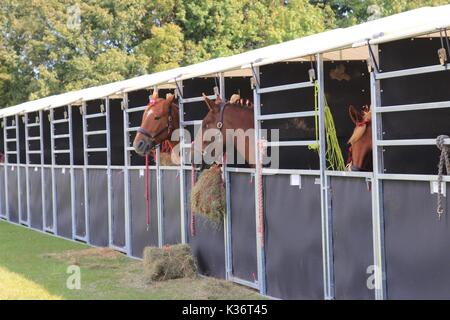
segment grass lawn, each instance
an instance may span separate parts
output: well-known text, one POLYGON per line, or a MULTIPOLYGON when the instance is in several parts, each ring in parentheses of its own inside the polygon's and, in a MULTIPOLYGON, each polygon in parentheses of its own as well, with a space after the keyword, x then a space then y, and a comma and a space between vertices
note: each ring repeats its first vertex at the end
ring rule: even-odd
POLYGON ((108 249, 94 249, 82 244, 60 239, 25 228, 0 221, 0 300, 5 299, 257 299, 262 298, 254 291, 228 282, 210 278, 181 279, 159 282, 147 283, 142 276, 142 262, 130 258, 108 249), (68 289, 66 283, 69 276, 66 269, 71 265, 76 265, 80 267, 81 277, 81 289, 68 289))

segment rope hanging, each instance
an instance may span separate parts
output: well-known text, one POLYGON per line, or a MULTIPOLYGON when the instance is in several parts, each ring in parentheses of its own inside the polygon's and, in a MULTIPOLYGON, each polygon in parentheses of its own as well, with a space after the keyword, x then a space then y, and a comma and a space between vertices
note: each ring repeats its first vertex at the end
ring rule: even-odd
POLYGON ((441 150, 440 160, 438 166, 438 185, 437 212, 439 220, 444 213, 443 202, 442 187, 444 172, 444 166, 445 164, 446 174, 450 175, 449 147, 445 145, 445 139, 449 139, 449 137, 445 135, 440 135, 442 136, 437 137, 436 143, 439 150, 441 150))
MULTIPOLYGON (((332 113, 330 108, 327 102, 326 97, 324 97, 324 107, 326 138, 326 159, 329 165, 328 170, 339 171, 345 171, 345 162, 339 144, 336 131, 332 113)), ((319 151, 319 107, 318 98, 320 89, 319 84, 316 80, 315 85, 315 117, 316 139, 316 143, 307 147, 311 150, 319 151)))

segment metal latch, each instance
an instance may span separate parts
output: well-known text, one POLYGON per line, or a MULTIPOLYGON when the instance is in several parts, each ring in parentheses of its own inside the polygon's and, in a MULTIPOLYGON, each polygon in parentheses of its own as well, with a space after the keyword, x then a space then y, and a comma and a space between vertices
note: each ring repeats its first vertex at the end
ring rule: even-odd
MULTIPOLYGON (((430 184, 430 193, 433 194, 438 194, 439 192, 439 182, 437 181, 431 181, 430 184)), ((440 194, 446 197, 446 182, 441 182, 440 194)))
POLYGON ((438 54, 440 63, 442 66, 445 66, 447 62, 448 58, 447 57, 447 50, 444 48, 442 48, 438 50, 438 54))
POLYGON ((312 68, 308 70, 309 78, 311 83, 314 83, 316 79, 316 73, 314 68, 312 68))

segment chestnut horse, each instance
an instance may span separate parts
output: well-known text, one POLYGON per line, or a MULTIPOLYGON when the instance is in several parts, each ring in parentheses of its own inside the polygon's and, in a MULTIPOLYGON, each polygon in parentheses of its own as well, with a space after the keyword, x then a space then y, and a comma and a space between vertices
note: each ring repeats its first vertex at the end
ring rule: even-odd
POLYGON ((372 136, 371 111, 369 106, 364 106, 360 112, 353 106, 349 106, 349 114, 351 119, 356 126, 352 135, 348 142, 350 146, 349 151, 349 158, 347 168, 350 171, 372 171, 372 159, 371 155, 372 151, 372 136))
MULTIPOLYGON (((233 139, 233 145, 235 149, 248 165, 255 166, 254 137, 254 115, 252 106, 248 102, 244 103, 237 95, 233 95, 230 101, 226 102, 222 100, 218 95, 214 101, 210 100, 204 93, 203 95, 204 99, 209 111, 205 118, 202 121, 202 129, 197 136, 195 141, 209 129, 214 129, 217 133, 221 133, 221 139, 226 149, 228 139, 233 139)), ((203 155, 210 142, 203 137, 201 144, 195 143, 196 148, 194 152, 200 147, 203 155)), ((219 158, 221 154, 215 155, 216 162, 220 162, 219 158)))
POLYGON ((178 107, 174 102, 174 95, 170 94, 166 95, 166 99, 158 98, 157 92, 154 92, 151 100, 144 112, 141 125, 138 129, 133 144, 136 153, 142 156, 146 156, 150 150, 166 141, 167 140, 172 147, 179 142, 170 142, 172 133, 179 128, 179 111, 178 107))

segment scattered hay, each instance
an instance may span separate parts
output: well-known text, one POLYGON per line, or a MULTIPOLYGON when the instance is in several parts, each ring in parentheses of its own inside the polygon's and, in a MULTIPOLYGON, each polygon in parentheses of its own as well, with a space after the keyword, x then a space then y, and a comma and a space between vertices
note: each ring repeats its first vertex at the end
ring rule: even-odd
POLYGON ((219 166, 214 166, 209 169, 203 171, 198 180, 192 189, 191 196, 191 205, 192 211, 204 216, 211 221, 219 225, 223 223, 226 210, 226 197, 223 183, 221 170, 219 166))
POLYGON ((177 165, 172 162, 171 153, 161 153, 160 156, 160 165, 163 166, 175 166, 177 165))
POLYGON ((177 244, 179 245, 167 246, 163 248, 147 247, 144 250, 143 264, 144 270, 144 279, 147 283, 154 281, 163 281, 171 279, 190 278, 196 277, 197 273, 197 266, 191 250, 190 246, 185 244, 177 244))
POLYGON ((112 249, 108 248, 88 248, 90 249, 78 250, 69 250, 57 253, 48 253, 43 255, 43 258, 52 258, 56 259, 60 261, 66 262, 72 265, 85 266, 89 268, 95 269, 99 269, 107 267, 113 269, 118 267, 113 262, 120 263, 120 260, 124 258, 124 255, 112 249), (101 263, 105 261, 105 264, 101 263))

